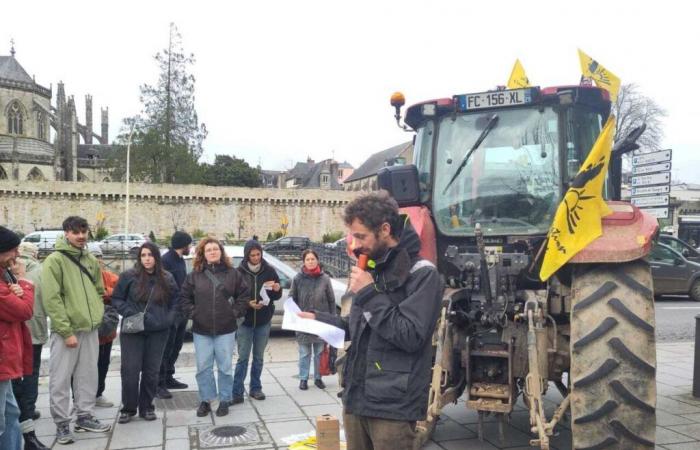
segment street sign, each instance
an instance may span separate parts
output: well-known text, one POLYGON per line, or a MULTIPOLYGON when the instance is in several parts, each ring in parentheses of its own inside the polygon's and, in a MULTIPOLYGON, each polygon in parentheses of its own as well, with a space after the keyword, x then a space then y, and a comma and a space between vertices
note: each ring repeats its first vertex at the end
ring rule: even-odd
POLYGON ((669 150, 664 150, 655 152, 636 155, 632 157, 632 165, 635 166, 671 161, 672 157, 672 150, 668 149, 669 150))
POLYGON ((659 184, 666 184, 670 183, 671 176, 670 172, 664 172, 662 173, 652 174, 648 175, 644 175, 632 177, 632 186, 635 187, 647 186, 659 184))
POLYGON ((637 196, 657 194, 662 194, 670 192, 670 185, 666 184, 666 185, 653 186, 643 187, 632 187, 632 196, 637 196))
POLYGON ((671 162, 660 163, 647 165, 637 166, 633 166, 632 171, 634 175, 655 173, 656 172, 667 172, 671 170, 671 162))
POLYGON ((669 217, 669 208, 665 207, 666 208, 641 208, 644 212, 648 213, 658 219, 668 219, 669 217))
POLYGON ((638 207, 644 207, 665 206, 669 205, 669 197, 668 193, 663 195, 659 195, 640 197, 632 197, 630 202, 634 205, 638 207))

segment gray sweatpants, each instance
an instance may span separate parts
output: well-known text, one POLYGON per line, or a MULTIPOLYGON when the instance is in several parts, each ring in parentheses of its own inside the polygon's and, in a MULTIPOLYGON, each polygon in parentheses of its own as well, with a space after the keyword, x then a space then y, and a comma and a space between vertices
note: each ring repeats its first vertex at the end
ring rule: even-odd
POLYGON ((95 404, 98 381, 98 368, 97 364, 99 344, 98 333, 96 330, 88 332, 75 332, 79 345, 75 348, 66 347, 63 337, 55 333, 51 334, 50 343, 49 380, 50 410, 55 423, 63 423, 71 420, 70 408, 71 394, 71 378, 73 378, 74 390, 74 401, 78 417, 92 415, 95 404))

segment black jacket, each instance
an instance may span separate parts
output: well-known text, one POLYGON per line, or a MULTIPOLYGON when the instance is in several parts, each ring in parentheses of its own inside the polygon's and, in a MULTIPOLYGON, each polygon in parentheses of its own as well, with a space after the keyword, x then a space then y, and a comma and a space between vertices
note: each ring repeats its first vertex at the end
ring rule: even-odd
POLYGON ((227 267, 221 264, 209 265, 207 263, 203 271, 194 270, 188 274, 180 291, 180 301, 185 317, 191 318, 193 322, 192 331, 197 334, 210 335, 221 335, 235 332, 237 328, 237 319, 244 316, 250 299, 250 292, 244 278, 236 269, 227 267), (207 275, 206 271, 211 272, 220 282, 217 289, 207 275))
MULTIPOLYGON (((264 259, 261 262, 261 269, 256 273, 251 271, 247 264, 247 260, 243 259, 237 269, 244 278, 251 291, 250 300, 261 300, 260 295, 260 291, 262 286, 265 282, 272 281, 279 283, 279 277, 275 269, 268 264, 264 259)), ((260 325, 265 325, 270 322, 275 310, 274 301, 280 299, 282 295, 282 288, 277 292, 271 290, 267 290, 267 294, 270 299, 269 305, 265 306, 258 310, 248 307, 243 324, 249 327, 254 327, 260 325)))
POLYGON ((419 257, 420 241, 410 224, 406 223, 401 232, 398 246, 390 249, 370 272, 376 282, 359 291, 354 297, 349 317, 340 319, 323 312, 316 313, 319 320, 338 326, 343 326, 351 341, 344 367, 344 379, 343 404, 347 413, 364 416, 397 420, 416 421, 425 419, 431 375, 432 353, 432 337, 441 309, 442 286, 438 272, 433 264, 419 257))
POLYGON ((172 274, 179 290, 186 278, 187 272, 186 264, 183 257, 181 257, 174 249, 170 248, 162 257, 162 264, 164 269, 172 274))
POLYGON ((126 317, 145 311, 144 322, 144 332, 167 330, 173 324, 177 314, 178 300, 178 291, 176 283, 170 272, 164 271, 164 275, 168 288, 167 300, 163 303, 156 301, 153 295, 148 301, 148 293, 156 283, 155 275, 148 275, 148 286, 145 291, 145 299, 138 296, 141 291, 138 273, 136 269, 129 269, 121 274, 115 287, 111 298, 111 302, 121 316, 126 317), (146 310, 147 301, 148 305, 146 310))

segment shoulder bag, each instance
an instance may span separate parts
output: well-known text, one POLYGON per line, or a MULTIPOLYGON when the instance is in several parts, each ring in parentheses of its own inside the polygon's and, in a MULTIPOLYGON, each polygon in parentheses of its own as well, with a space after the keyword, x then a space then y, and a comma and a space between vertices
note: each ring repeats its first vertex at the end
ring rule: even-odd
POLYGON ((144 323, 145 314, 149 305, 152 294, 155 286, 153 286, 150 291, 149 294, 144 311, 135 314, 122 319, 122 327, 121 332, 123 333, 130 334, 142 332, 145 330, 144 323))

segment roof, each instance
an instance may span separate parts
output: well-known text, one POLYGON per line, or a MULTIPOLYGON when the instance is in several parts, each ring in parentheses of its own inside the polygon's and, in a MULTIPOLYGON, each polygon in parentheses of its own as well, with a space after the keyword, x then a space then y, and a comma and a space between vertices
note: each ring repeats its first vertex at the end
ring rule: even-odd
POLYGON ((34 83, 34 81, 24 69, 17 61, 14 56, 0 56, 0 78, 8 79, 10 80, 28 83, 34 83))
POLYGON ((287 180, 295 178, 304 178, 311 168, 313 164, 305 162, 297 162, 293 168, 287 172, 286 178, 287 180))
POLYGON ((354 169, 354 168, 351 164, 346 161, 341 162, 343 163, 339 163, 339 169, 354 169))
MULTIPOLYGON (((329 175, 331 171, 331 159, 322 161, 311 166, 307 173, 303 176, 302 181, 299 187, 306 188, 320 188, 320 176, 325 168, 329 175)), ((330 176, 330 183, 330 189, 340 190, 341 186, 336 177, 330 176)))
POLYGON ((361 179, 375 175, 379 170, 387 165, 386 162, 400 155, 412 145, 412 141, 408 141, 385 150, 376 153, 372 155, 349 176, 345 181, 345 183, 361 179))

